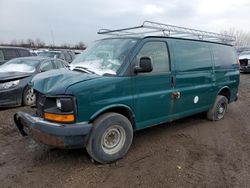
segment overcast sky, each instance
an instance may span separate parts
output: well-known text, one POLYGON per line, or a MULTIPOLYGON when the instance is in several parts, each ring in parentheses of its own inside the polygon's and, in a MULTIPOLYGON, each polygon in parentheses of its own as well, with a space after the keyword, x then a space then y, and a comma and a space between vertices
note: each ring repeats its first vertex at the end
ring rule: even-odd
POLYGON ((245 31, 250 31, 250 12, 250 0, 156 0, 125 0, 123 1, 115 0, 27 0, 0 0, 0 42, 10 42, 15 39, 18 40, 30 38, 33 39, 39 38, 51 45, 54 39, 55 44, 69 43, 72 44, 82 41, 88 44, 92 41, 102 37, 95 33, 101 28, 119 28, 140 25, 145 20, 160 22, 176 25, 217 32, 231 28, 234 28, 245 31))

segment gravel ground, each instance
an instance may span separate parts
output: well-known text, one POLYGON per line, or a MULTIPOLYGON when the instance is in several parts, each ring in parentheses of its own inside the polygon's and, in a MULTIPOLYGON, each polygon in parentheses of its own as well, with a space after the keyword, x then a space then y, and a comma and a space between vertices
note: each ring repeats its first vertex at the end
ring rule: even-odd
POLYGON ((208 121, 201 115, 197 115, 166 124, 143 130, 135 134, 132 146, 125 158, 113 164, 106 165, 92 164, 87 152, 83 149, 75 150, 66 150, 52 149, 36 143, 29 138, 21 137, 14 126, 12 118, 13 114, 18 111, 27 111, 31 112, 34 110, 26 107, 14 109, 1 109, 0 114, 0 187, 110 187, 172 187, 219 187, 250 187, 250 84, 250 74, 241 74, 240 95, 239 100, 235 103, 230 104, 225 119, 218 122, 212 122, 208 121))

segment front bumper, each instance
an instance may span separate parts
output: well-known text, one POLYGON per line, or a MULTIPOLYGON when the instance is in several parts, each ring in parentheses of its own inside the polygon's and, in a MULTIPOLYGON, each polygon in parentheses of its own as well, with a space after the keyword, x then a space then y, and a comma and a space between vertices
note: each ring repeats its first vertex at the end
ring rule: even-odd
POLYGON ((46 121, 42 118, 36 117, 24 112, 19 112, 14 115, 14 120, 17 127, 19 131, 24 137, 29 135, 33 137, 33 139, 44 144, 60 148, 78 148, 85 147, 86 145, 89 133, 91 131, 92 125, 85 122, 72 124, 66 124, 54 123, 46 121))
POLYGON ((249 73, 250 71, 250 66, 240 66, 240 72, 244 72, 249 73))

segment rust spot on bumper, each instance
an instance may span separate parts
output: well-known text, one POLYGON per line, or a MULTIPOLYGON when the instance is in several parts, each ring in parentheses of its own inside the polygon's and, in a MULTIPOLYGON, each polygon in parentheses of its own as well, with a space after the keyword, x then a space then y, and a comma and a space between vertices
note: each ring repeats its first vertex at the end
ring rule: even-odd
POLYGON ((65 146, 63 138, 62 138, 48 134, 47 134, 36 129, 32 128, 31 130, 33 138, 37 141, 47 145, 54 146, 58 148, 64 148, 65 146))

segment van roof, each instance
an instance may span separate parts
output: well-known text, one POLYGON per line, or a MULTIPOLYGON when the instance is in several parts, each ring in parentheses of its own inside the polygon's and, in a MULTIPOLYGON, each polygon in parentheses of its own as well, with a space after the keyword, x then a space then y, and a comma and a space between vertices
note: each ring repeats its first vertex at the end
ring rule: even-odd
POLYGON ((220 45, 233 46, 233 44, 218 42, 204 40, 192 39, 176 37, 160 36, 136 36, 138 37, 133 36, 127 37, 129 36, 119 36, 115 37, 116 36, 112 37, 109 37, 101 39, 100 40, 116 39, 139 39, 154 38, 168 38, 173 39, 184 40, 195 41, 209 43, 218 44, 220 45))
POLYGON ((166 37, 180 39, 185 39, 192 40, 209 42, 213 42, 221 44, 228 44, 232 45, 235 41, 237 39, 233 36, 216 33, 194 29, 183 27, 166 24, 149 21, 144 21, 143 24, 138 26, 112 30, 108 29, 103 29, 99 30, 98 34, 104 34, 119 37, 123 36, 128 37, 135 37, 139 38, 152 37, 166 37))

